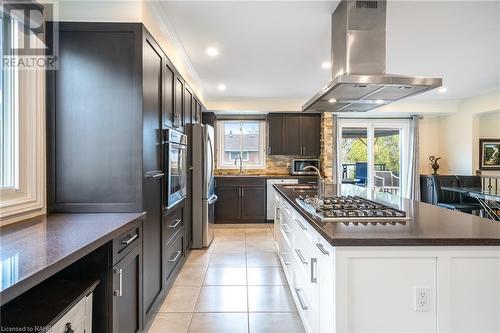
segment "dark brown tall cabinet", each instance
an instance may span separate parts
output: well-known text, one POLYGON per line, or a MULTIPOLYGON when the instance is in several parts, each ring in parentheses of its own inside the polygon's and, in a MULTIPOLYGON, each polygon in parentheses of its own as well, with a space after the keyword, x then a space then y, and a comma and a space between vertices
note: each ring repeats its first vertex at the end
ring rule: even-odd
MULTIPOLYGON (((163 175, 161 133, 162 117, 168 107, 163 90, 175 88, 168 85, 167 60, 161 49, 141 24, 117 23, 75 23, 65 22, 59 24, 59 71, 47 71, 48 197, 50 212, 146 212, 147 216, 143 223, 143 245, 116 266, 133 275, 127 280, 132 283, 124 285, 121 295, 109 295, 110 318, 128 318, 127 331, 133 332, 142 331, 142 323, 150 319, 165 290, 163 257, 162 196, 164 179, 163 175), (140 313, 118 313, 123 309, 131 309, 140 313), (142 298, 133 297, 140 289, 142 298), (134 301, 142 304, 127 304, 134 301)), ((113 327, 112 331, 125 332, 124 328, 113 327)), ((178 121, 176 117, 172 115, 172 121, 178 121)))
POLYGON ((270 113, 267 118, 268 124, 268 154, 275 155, 318 156, 320 154, 321 114, 304 114, 282 113, 270 113))

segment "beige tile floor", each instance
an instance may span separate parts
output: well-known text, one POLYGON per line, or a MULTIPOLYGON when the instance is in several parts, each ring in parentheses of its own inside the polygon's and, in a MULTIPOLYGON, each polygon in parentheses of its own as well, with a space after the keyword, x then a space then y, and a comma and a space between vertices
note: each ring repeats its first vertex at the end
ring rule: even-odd
POLYGON ((148 333, 282 333, 300 333, 304 331, 277 256, 275 252, 271 225, 248 225, 243 228, 229 226, 215 229, 215 237, 210 249, 192 251, 160 308, 148 333))

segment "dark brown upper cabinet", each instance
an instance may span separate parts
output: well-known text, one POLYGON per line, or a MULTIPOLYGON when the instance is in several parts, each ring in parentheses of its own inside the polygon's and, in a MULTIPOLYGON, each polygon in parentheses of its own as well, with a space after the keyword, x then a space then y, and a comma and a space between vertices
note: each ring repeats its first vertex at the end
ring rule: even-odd
POLYGON ((164 102, 163 109, 163 127, 174 127, 175 113, 174 114, 175 106, 175 69, 171 63, 167 60, 164 72, 163 97, 164 102))
POLYGON ((269 114, 267 118, 268 124, 268 139, 269 143, 268 148, 268 155, 285 155, 284 148, 284 137, 283 118, 283 114, 269 114))
POLYGON ((321 115, 317 114, 308 114, 306 115, 301 115, 301 141, 302 149, 300 155, 307 156, 316 156, 320 155, 321 125, 321 115))
POLYGON ((308 156, 318 156, 320 152, 321 114, 295 114, 273 113, 268 115, 268 155, 285 155, 308 156))
POLYGON ((301 138, 301 116, 295 115, 284 115, 284 129, 283 133, 284 137, 284 155, 302 155, 303 148, 301 138))
POLYGON ((185 84, 184 81, 180 75, 176 74, 174 82, 174 107, 173 124, 173 128, 174 128, 180 131, 184 131, 185 120, 184 111, 184 94, 185 96, 184 88, 185 84))
POLYGON ((186 84, 185 83, 184 98, 184 112, 183 117, 184 115, 183 121, 183 125, 190 124, 192 123, 192 119, 193 103, 194 95, 190 87, 186 84))

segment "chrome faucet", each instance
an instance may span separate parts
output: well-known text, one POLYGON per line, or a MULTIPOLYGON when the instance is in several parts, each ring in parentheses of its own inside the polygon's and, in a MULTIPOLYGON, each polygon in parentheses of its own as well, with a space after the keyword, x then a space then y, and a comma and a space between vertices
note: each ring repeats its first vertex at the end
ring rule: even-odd
POLYGON ((311 165, 309 166, 304 167, 304 170, 308 170, 308 169, 312 170, 316 172, 318 177, 317 185, 318 189, 318 196, 320 197, 324 197, 325 195, 325 180, 322 176, 320 170, 316 167, 311 165))
POLYGON ((239 168, 240 169, 239 174, 242 175, 243 171, 243 167, 241 154, 240 154, 236 157, 234 165, 236 165, 239 158, 240 163, 239 168))

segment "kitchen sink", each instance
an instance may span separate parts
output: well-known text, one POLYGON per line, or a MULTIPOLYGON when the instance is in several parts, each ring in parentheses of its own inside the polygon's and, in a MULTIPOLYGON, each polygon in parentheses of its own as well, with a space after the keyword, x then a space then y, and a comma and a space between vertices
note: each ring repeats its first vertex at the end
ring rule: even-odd
POLYGON ((303 190, 316 190, 317 188, 317 186, 315 185, 299 185, 296 184, 292 185, 282 185, 283 187, 288 189, 303 190))

